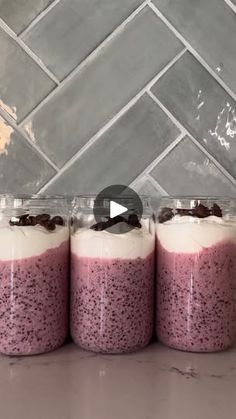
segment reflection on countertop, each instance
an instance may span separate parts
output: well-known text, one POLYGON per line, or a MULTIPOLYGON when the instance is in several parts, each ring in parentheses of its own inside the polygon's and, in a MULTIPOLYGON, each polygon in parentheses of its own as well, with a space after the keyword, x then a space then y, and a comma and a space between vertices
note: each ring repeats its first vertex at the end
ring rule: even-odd
POLYGON ((126 355, 101 355, 83 351, 70 342, 58 350, 44 355, 28 357, 12 357, 0 356, 0 396, 1 418, 6 419, 129 419, 200 419, 235 419, 236 403, 235 391, 236 385, 236 347, 225 352, 212 354, 192 354, 169 349, 159 344, 154 343, 143 351, 126 355))

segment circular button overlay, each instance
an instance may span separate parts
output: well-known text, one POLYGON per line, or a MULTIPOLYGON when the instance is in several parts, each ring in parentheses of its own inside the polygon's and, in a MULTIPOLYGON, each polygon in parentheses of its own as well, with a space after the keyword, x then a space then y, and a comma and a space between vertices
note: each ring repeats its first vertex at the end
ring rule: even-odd
POLYGON ((124 234, 138 227, 141 227, 140 221, 143 213, 143 207, 142 202, 138 194, 130 188, 124 185, 111 185, 100 192, 95 198, 93 211, 95 219, 97 223, 92 227, 94 230, 101 231, 105 230, 113 234, 124 234))

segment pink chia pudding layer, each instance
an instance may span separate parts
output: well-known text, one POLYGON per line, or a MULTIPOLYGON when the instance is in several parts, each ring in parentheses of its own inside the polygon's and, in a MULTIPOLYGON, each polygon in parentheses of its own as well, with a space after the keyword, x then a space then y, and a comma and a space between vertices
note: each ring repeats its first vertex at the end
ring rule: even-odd
POLYGON ((72 239, 71 291, 71 332, 73 339, 79 346, 96 352, 113 353, 123 353, 137 350, 147 345, 152 337, 153 329, 153 319, 154 309, 153 305, 154 287, 154 239, 148 236, 139 236, 140 232, 132 232, 117 236, 107 232, 97 232, 86 230, 77 232, 72 239), (138 241, 136 249, 136 240, 138 241))
POLYGON ((224 350, 234 343, 236 336, 236 229, 235 225, 218 220, 214 217, 196 223, 184 222, 183 216, 180 224, 172 222, 159 225, 157 231, 158 240, 157 247, 157 289, 156 312, 156 332, 159 339, 165 344, 176 349, 200 352, 212 352, 224 350))
POLYGON ((69 274, 68 270, 69 262, 69 235, 67 227, 57 227, 54 232, 49 232, 38 226, 36 227, 14 227, 2 229, 0 237, 5 239, 5 247, 0 246, 0 352, 9 355, 31 355, 50 351, 62 345, 68 333, 68 290, 69 274))

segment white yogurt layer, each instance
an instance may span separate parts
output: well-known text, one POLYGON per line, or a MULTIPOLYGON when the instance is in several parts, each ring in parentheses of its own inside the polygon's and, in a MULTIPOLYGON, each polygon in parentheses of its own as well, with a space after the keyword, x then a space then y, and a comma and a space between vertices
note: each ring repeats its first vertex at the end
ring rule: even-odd
POLYGON ((141 258, 145 258, 154 251, 155 241, 154 234, 149 233, 145 226, 140 229, 134 229, 126 233, 120 234, 114 234, 110 233, 105 230, 101 231, 95 231, 91 229, 79 228, 71 237, 71 251, 79 257, 109 258, 134 259, 139 257, 141 258))
POLYGON ((227 220, 214 216, 210 216, 202 219, 189 216, 181 216, 177 215, 167 222, 157 224, 157 236, 159 241, 164 248, 170 252, 183 253, 194 253, 213 246, 224 241, 228 241, 236 243, 236 222, 233 220, 227 220))
POLYGON ((56 248, 69 239, 69 231, 68 227, 58 225, 54 231, 48 231, 42 226, 37 225, 35 226, 11 226, 0 228, 0 259, 5 261, 10 260, 22 259, 37 256, 42 254, 48 250, 56 248))

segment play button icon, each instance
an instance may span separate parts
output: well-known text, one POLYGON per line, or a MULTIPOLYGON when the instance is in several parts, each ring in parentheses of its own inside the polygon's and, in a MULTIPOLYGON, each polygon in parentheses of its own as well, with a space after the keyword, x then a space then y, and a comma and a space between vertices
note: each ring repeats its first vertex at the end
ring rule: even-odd
POLYGON ((110 218, 114 218, 122 214, 123 214, 128 211, 128 208, 114 201, 111 201, 110 204, 110 218))
POLYGON ((123 234, 132 230, 132 229, 141 227, 140 221, 142 217, 143 209, 142 201, 136 192, 130 188, 124 185, 111 185, 100 192, 95 198, 93 211, 96 222, 91 228, 98 231, 106 230, 108 232, 115 234, 123 234))

